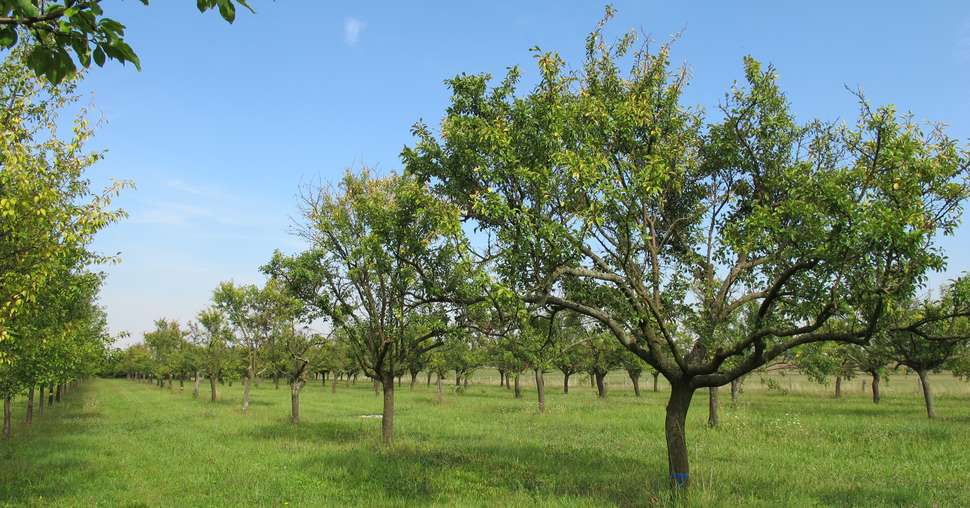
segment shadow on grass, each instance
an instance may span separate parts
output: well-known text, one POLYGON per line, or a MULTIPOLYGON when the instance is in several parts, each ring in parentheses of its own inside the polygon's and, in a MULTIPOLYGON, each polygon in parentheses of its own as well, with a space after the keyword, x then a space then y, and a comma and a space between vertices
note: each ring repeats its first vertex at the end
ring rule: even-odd
POLYGON ((374 426, 366 426, 361 423, 339 422, 333 421, 292 423, 287 420, 282 420, 276 423, 260 426, 248 433, 252 437, 259 439, 270 439, 274 440, 285 439, 317 443, 328 442, 347 443, 373 439, 374 426))
MULTIPOLYGON (((483 501, 496 492, 514 492, 537 501, 567 498, 600 504, 624 506, 639 506, 645 504, 648 493, 644 489, 656 489, 657 485, 648 485, 641 478, 661 478, 660 464, 577 449, 557 449, 550 446, 525 445, 505 446, 475 446, 423 447, 405 443, 386 450, 366 448, 310 459, 301 466, 317 474, 325 475, 336 470, 351 472, 360 492, 383 492, 382 501, 395 505, 424 504, 449 504, 481 494, 483 501)), ((449 446, 447 441, 438 441, 441 446, 449 446)))

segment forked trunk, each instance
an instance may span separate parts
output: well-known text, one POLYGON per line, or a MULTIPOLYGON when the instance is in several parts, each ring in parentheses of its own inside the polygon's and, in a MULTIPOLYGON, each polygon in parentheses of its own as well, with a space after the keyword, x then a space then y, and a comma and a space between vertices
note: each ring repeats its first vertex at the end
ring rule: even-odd
POLYGON ((297 425, 300 421, 300 393, 304 384, 303 381, 297 381, 291 384, 291 422, 297 425))
POLYGON ((689 464, 685 428, 686 418, 694 390, 688 386, 672 383, 670 397, 666 408, 665 431, 667 445, 669 473, 671 485, 676 488, 678 487, 685 488, 689 485, 689 464))
POLYGON ((598 397, 602 399, 606 398, 605 373, 596 372, 594 376, 598 395, 598 397))
POLYGON ((383 390, 384 394, 383 401, 382 432, 382 441, 384 446, 392 446, 393 432, 394 402, 394 377, 392 373, 385 373, 383 377, 383 390))
POLYGON ((12 398, 8 396, 4 398, 4 417, 3 432, 4 438, 10 439, 12 432, 12 398))
POLYGON ((928 378, 928 372, 924 369, 919 369, 917 372, 920 381, 928 418, 932 419, 936 417, 933 397, 928 378))
POLYGON ((842 377, 840 376, 836 376, 835 383, 835 398, 841 398, 841 389, 842 377))
POLYGON ((33 411, 34 401, 34 395, 35 389, 33 385, 31 385, 28 390, 26 412, 25 419, 25 423, 28 425, 32 424, 33 411))
POLYGON ((251 387, 253 380, 253 367, 248 367, 246 373, 244 384, 244 390, 242 408, 244 412, 248 411, 249 404, 250 400, 250 393, 251 387))
POLYGON ((640 373, 628 373, 630 378, 633 385, 634 391, 636 397, 640 397, 641 394, 639 385, 640 373))
POLYGON ((535 375, 536 385, 538 397, 538 407, 539 413, 544 413, 545 405, 544 377, 544 374, 541 369, 535 369, 535 375))
POLYGON ((871 381, 872 398, 873 402, 877 404, 880 402, 880 374, 877 372, 872 372, 872 383, 871 381))
POLYGON ((709 387, 709 414, 708 425, 711 427, 717 427, 719 423, 718 406, 718 397, 719 387, 709 387))
POLYGON ((518 399, 522 397, 520 383, 520 373, 516 372, 514 376, 514 398, 518 399))
POLYGON ((217 401, 217 380, 215 375, 209 375, 211 393, 210 396, 210 401, 213 402, 217 401))
POLYGON ((569 391, 569 380, 570 374, 568 373, 564 373, 563 386, 563 393, 568 395, 569 391))

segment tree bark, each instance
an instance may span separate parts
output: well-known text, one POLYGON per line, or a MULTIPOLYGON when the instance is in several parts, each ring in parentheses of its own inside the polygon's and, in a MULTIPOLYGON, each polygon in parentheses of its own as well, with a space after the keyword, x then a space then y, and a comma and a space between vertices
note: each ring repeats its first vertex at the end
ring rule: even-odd
POLYGON ((48 406, 53 406, 55 399, 55 391, 54 384, 50 384, 49 386, 48 395, 48 406))
POLYGON ((336 393, 337 381, 337 376, 333 376, 331 380, 331 393, 336 393))
POLYGON ((12 398, 8 396, 4 398, 4 417, 3 432, 4 438, 8 439, 11 438, 12 432, 12 398))
POLYGON ((740 379, 735 379, 731 381, 730 388, 731 403, 736 403, 739 394, 740 384, 740 379))
POLYGON ((415 386, 418 373, 419 372, 411 372, 410 375, 410 381, 409 390, 413 390, 415 386))
POLYGON ((514 376, 514 398, 518 399, 522 397, 520 383, 520 373, 516 372, 514 376))
POLYGON ((439 372, 436 377, 436 399, 439 404, 443 401, 443 388, 442 377, 439 372))
POLYGON ((658 384, 659 372, 654 372, 653 374, 652 372, 653 380, 653 390, 654 392, 658 392, 658 384))
POLYGON ((59 403, 60 401, 61 403, 62 391, 62 387, 61 383, 56 385, 56 390, 55 401, 59 403))
POLYGON ((694 390, 686 385, 671 383, 671 394, 666 408, 665 429, 668 457, 668 463, 671 486, 686 488, 689 484, 689 463, 685 428, 686 418, 694 390))
POLYGON ((382 431, 382 439, 383 445, 388 447, 392 445, 393 435, 394 401, 394 378, 393 373, 385 373, 383 377, 383 389, 384 393, 383 402, 382 431))
POLYGON ((640 376, 639 374, 629 373, 629 376, 631 380, 633 385, 634 391, 636 398, 641 396, 639 384, 639 380, 640 376))
POLYGON ((535 369, 535 376, 538 399, 538 409, 540 414, 544 413, 545 405, 544 377, 544 374, 541 369, 535 369))
POLYGON ((291 422, 297 425, 300 421, 300 393, 303 386, 303 381, 297 381, 291 384, 291 422))
POLYGON ((872 397, 873 403, 878 404, 880 401, 880 375, 877 371, 871 372, 872 378, 871 387, 872 393, 872 397))
POLYGON ((193 398, 198 398, 200 391, 200 376, 198 371, 194 372, 193 389, 193 398))
POLYGON ((563 386, 563 393, 568 395, 569 391, 569 380, 570 374, 568 373, 564 373, 563 386))
POLYGON ((32 384, 28 390, 26 410, 25 422, 28 426, 32 424, 34 401, 34 396, 35 388, 32 384))
POLYGON ((251 385, 253 381, 253 375, 254 375, 252 367, 248 367, 246 372, 246 376, 244 382, 244 388, 242 408, 244 412, 248 411, 249 404, 250 400, 250 395, 251 385))
POLYGON ((430 370, 427 372, 426 379, 426 386, 430 386, 431 382, 432 373, 430 370))
POLYGON ((917 370, 922 390, 928 418, 932 419, 936 417, 933 397, 928 378, 928 372, 924 369, 917 370))
POLYGON ((279 381, 279 376, 276 374, 274 374, 273 377, 274 387, 275 389, 279 389, 280 386, 279 381))
POLYGON ((45 385, 41 384, 40 386, 38 402, 39 410, 39 414, 43 416, 45 409, 45 385))
MULTIPOLYGON (((376 377, 373 381, 373 387, 374 395, 376 396, 380 394, 380 384, 381 384, 376 377)), ((392 382, 393 380, 393 375, 392 377, 392 382)))
POLYGON ((835 398, 839 399, 840 397, 841 399, 841 387, 842 377, 840 376, 836 376, 835 383, 835 398))
POLYGON ((605 373, 600 373, 598 372, 594 374, 598 397, 602 399, 606 398, 605 373))
POLYGON ((708 425, 711 427, 717 427, 719 423, 718 404, 718 397, 719 387, 709 387, 709 414, 708 425))
POLYGON ((211 395, 210 393, 210 401, 213 402, 217 401, 217 380, 215 375, 209 375, 211 395))

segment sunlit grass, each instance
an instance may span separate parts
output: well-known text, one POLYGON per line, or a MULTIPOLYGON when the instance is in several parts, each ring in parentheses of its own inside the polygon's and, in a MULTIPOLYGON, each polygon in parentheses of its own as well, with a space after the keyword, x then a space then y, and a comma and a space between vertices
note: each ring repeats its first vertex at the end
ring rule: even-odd
MULTIPOLYGON (((706 429, 707 393, 697 392, 689 418, 688 439, 691 451, 693 488, 688 496, 673 500, 667 485, 663 425, 664 388, 653 394, 649 377, 643 380, 644 396, 636 400, 617 372, 607 400, 597 400, 588 384, 576 379, 569 395, 561 395, 556 377, 550 375, 546 415, 537 415, 533 393, 527 389, 521 401, 497 384, 497 375, 483 371, 465 394, 448 393, 443 404, 436 404, 433 388, 420 382, 415 390, 398 389, 396 444, 390 451, 380 448, 379 420, 359 417, 380 412, 381 400, 366 381, 339 387, 336 395, 314 383, 303 392, 302 425, 288 424, 289 391, 264 381, 254 392, 250 414, 240 412, 241 386, 221 386, 223 400, 214 404, 192 398, 189 384, 180 392, 122 380, 91 380, 28 428, 17 422, 14 440, 0 445, 0 502, 7 505, 68 506, 400 506, 430 505, 499 506, 515 505, 590 506, 680 504, 702 506, 756 505, 771 506, 851 505, 970 506, 970 386, 943 374, 934 377, 940 419, 926 420, 913 376, 895 375, 883 389, 883 403, 873 406, 858 379, 844 383, 842 401, 831 398, 831 387, 817 386, 798 376, 775 378, 787 394, 770 391, 753 375, 736 406, 723 389, 721 428, 706 429)), ((18 401, 14 418, 22 420, 23 402, 18 401)))

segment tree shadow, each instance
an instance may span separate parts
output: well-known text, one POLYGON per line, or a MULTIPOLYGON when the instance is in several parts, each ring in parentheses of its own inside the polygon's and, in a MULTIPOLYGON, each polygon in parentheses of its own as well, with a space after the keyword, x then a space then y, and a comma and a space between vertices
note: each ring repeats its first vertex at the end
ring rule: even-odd
POLYGON ((260 426, 246 433, 250 436, 259 439, 279 440, 283 439, 307 442, 327 442, 348 443, 373 440, 375 428, 367 425, 362 422, 340 422, 331 420, 319 422, 302 422, 298 424, 294 424, 287 420, 282 420, 275 423, 260 426))

